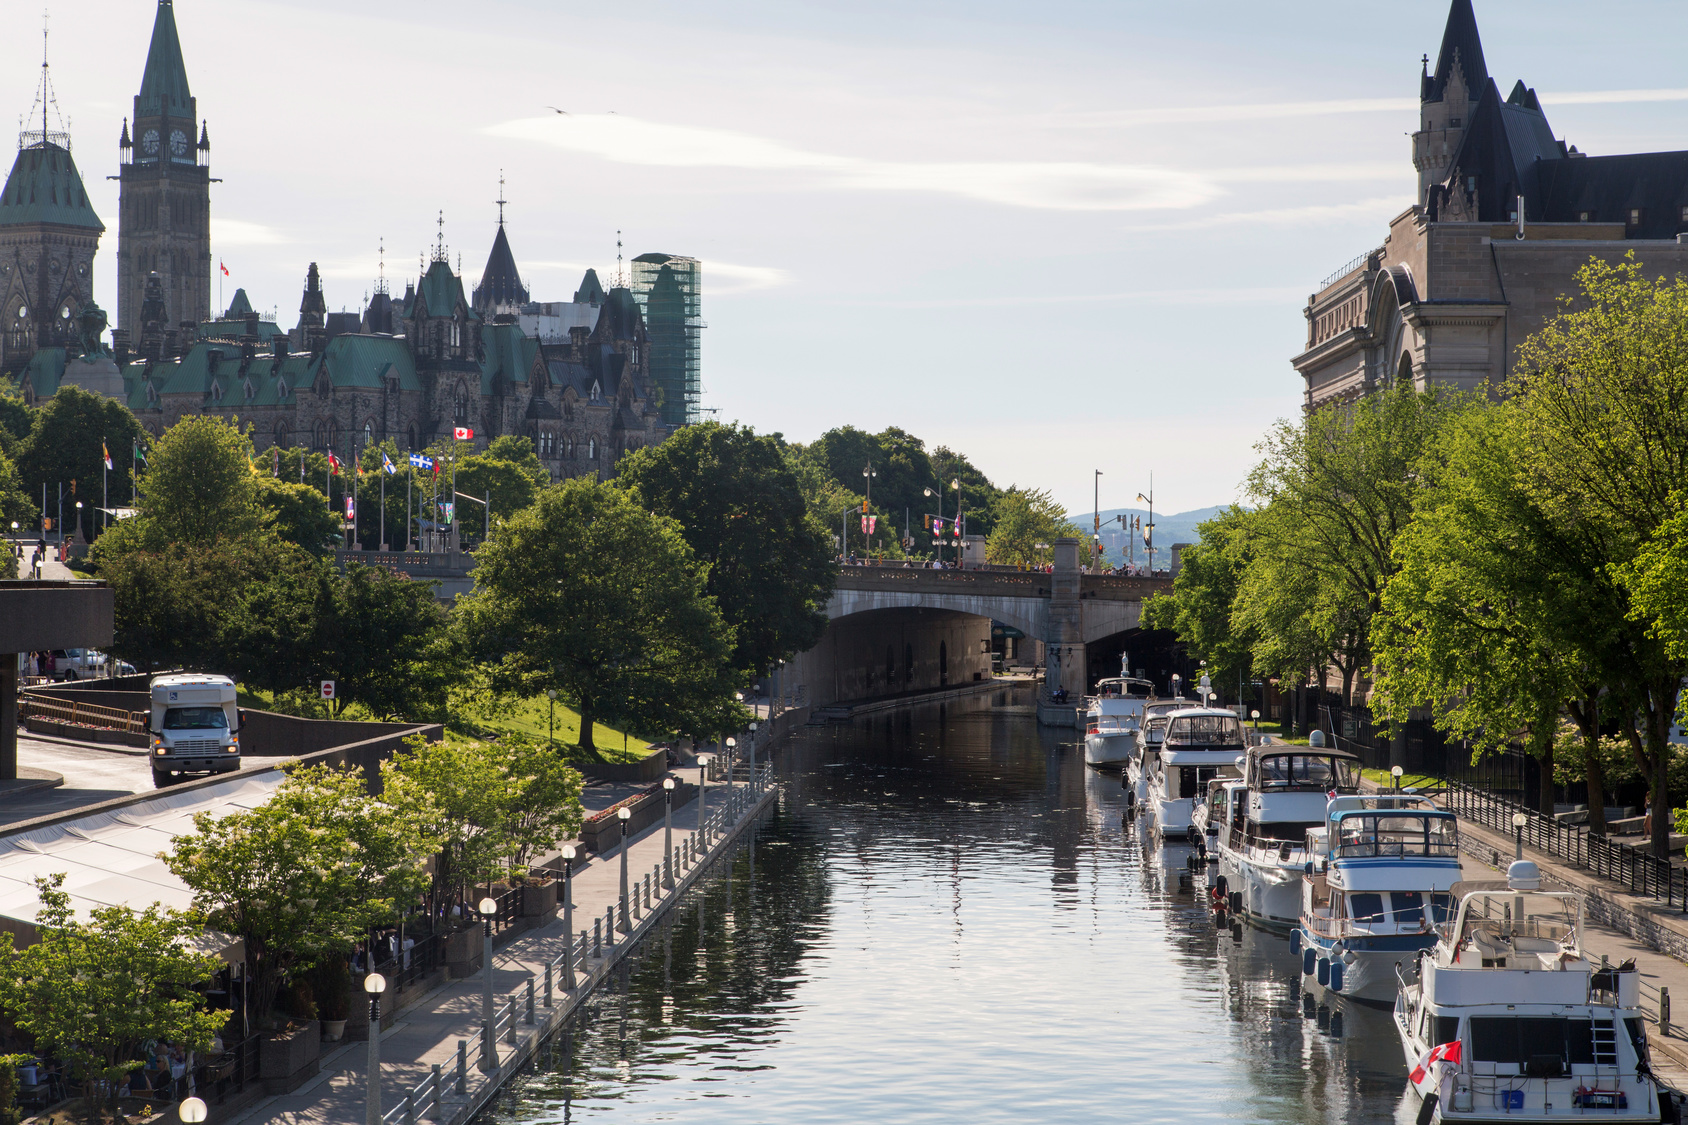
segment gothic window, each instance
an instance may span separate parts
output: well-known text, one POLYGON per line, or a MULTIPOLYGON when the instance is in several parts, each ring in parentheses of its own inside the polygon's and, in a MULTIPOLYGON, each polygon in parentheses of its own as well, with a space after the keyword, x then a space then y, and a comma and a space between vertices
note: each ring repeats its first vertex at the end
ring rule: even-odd
POLYGON ((372 422, 367 421, 364 430, 364 444, 365 448, 371 446, 374 442, 372 422))
POLYGON ((464 424, 468 418, 468 406, 465 388, 460 384, 456 389, 454 407, 454 418, 458 424, 464 424))
POLYGON ((277 447, 284 448, 288 447, 290 439, 290 433, 287 425, 284 423, 277 427, 275 434, 275 439, 274 443, 277 447))
POLYGON ((599 382, 594 381, 590 391, 590 399, 595 402, 600 400, 601 394, 601 387, 599 382))
POLYGON ((328 449, 332 450, 336 448, 338 444, 338 440, 337 423, 330 419, 327 425, 327 435, 328 449))
POLYGON ((415 427, 407 427, 406 434, 406 443, 407 451, 415 448, 415 427))
POLYGON ((597 456, 595 439, 591 439, 589 443, 587 458, 590 461, 595 461, 597 456))

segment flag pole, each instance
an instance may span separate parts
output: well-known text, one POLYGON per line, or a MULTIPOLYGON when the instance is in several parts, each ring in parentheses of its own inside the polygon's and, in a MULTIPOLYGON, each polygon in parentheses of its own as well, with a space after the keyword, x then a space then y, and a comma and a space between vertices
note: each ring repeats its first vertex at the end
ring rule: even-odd
POLYGON ((102 520, 100 527, 102 534, 108 525, 109 514, 106 510, 109 504, 109 487, 108 483, 109 467, 109 449, 102 438, 102 520))
POLYGON ((380 524, 380 545, 383 552, 388 549, 385 533, 385 478, 386 474, 383 469, 381 477, 381 501, 380 524))

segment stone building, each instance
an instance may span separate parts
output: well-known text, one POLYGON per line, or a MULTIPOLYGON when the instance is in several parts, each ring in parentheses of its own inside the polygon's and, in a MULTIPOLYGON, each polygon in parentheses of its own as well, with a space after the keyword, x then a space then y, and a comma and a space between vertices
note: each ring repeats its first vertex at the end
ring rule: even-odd
POLYGON ((1418 186, 1416 203, 1391 221, 1385 242, 1330 275, 1308 301, 1306 349, 1291 361, 1305 382, 1305 409, 1350 400, 1397 380, 1471 388, 1501 382, 1511 369, 1518 345, 1558 311, 1561 296, 1575 292, 1575 271, 1593 257, 1614 262, 1632 250, 1651 275, 1688 273, 1688 151, 1592 157, 1554 136, 1536 93, 1519 81, 1504 98, 1488 73, 1471 0, 1453 0, 1434 72, 1426 55, 1420 83, 1420 127, 1412 139, 1418 186))

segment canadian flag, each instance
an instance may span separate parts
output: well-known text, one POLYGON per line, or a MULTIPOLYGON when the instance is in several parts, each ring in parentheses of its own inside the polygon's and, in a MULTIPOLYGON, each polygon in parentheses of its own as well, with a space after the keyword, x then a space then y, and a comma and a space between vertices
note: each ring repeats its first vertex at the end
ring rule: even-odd
POLYGON ((474 432, 472 428, 459 426, 454 428, 454 439, 461 441, 473 440, 474 436, 474 432))
POLYGON ((1439 1063, 1458 1065, 1462 1058, 1462 1044, 1457 1040, 1452 1042, 1436 1046, 1427 1052, 1410 1074, 1409 1079, 1416 1086, 1422 1084, 1427 1076, 1431 1067, 1439 1063))

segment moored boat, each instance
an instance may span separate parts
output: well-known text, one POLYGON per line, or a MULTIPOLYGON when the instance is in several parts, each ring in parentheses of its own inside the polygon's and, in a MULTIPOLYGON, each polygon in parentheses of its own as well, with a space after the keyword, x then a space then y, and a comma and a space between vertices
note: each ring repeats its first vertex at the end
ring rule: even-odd
POLYGON ((1640 1001, 1639 978, 1630 962, 1615 968, 1596 964, 1581 950, 1585 902, 1576 891, 1542 891, 1539 869, 1531 861, 1513 861, 1506 880, 1456 884, 1452 890, 1458 908, 1454 918, 1439 928, 1437 942, 1400 971, 1394 1015, 1414 1093, 1420 1100, 1419 1122, 1547 1122, 1587 1118, 1617 1122, 1678 1121, 1674 1099, 1652 1074, 1640 1001))
POLYGON ((1322 826, 1329 800, 1358 792, 1359 762, 1354 755, 1333 748, 1272 743, 1248 750, 1242 785, 1217 788, 1214 798, 1224 803, 1208 807, 1205 820, 1218 830, 1214 835, 1225 904, 1232 913, 1273 929, 1287 930, 1299 924, 1301 909, 1301 885, 1308 857, 1306 846, 1307 831, 1322 826))
POLYGON ((1385 1006, 1393 1002, 1398 985, 1394 966, 1436 943, 1435 925, 1447 921, 1452 902, 1447 891, 1460 879, 1457 820, 1452 812, 1437 809, 1427 798, 1411 794, 1339 796, 1328 803, 1323 826, 1307 830, 1300 924, 1290 935, 1291 950, 1301 958, 1305 984, 1309 989, 1385 1006))
POLYGON ((1138 753, 1140 731, 1147 702, 1153 697, 1154 687, 1150 681, 1129 677, 1116 677, 1098 681, 1096 694, 1089 699, 1084 747, 1086 764, 1097 768, 1122 769, 1138 753))
POLYGON ((1246 752, 1246 737, 1239 719, 1232 711, 1210 708, 1188 707, 1168 714, 1165 733, 1154 755, 1144 757, 1148 803, 1156 832, 1163 840, 1186 839, 1199 842, 1200 830, 1194 815, 1214 779, 1237 775, 1237 762, 1246 752))

